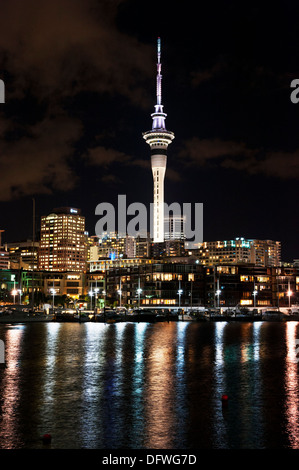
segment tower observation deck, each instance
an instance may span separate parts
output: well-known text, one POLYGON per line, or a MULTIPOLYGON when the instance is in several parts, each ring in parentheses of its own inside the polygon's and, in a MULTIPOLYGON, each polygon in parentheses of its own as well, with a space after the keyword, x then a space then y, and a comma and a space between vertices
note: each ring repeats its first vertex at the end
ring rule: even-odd
POLYGON ((152 130, 143 133, 143 137, 150 146, 151 154, 151 165, 153 176, 154 189, 153 200, 153 241, 156 243, 164 241, 164 182, 167 160, 167 148, 174 138, 174 133, 166 129, 165 121, 167 114, 163 113, 162 95, 161 54, 161 41, 158 37, 157 44, 157 72, 156 95, 155 113, 151 114, 152 120, 152 130))

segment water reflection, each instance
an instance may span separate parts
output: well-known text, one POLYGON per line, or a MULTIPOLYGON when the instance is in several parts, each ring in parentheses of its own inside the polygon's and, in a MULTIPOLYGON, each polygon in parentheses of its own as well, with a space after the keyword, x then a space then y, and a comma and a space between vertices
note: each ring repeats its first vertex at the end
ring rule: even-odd
POLYGON ((34 448, 43 446, 39 436, 46 432, 53 434, 52 448, 146 448, 150 449, 299 447, 299 384, 296 345, 299 323, 237 323, 218 322, 207 324, 188 322, 168 322, 156 324, 137 323, 101 324, 39 324, 10 327, 0 325, 1 338, 5 342, 8 367, 0 371, 0 415, 0 448, 34 448), (221 401, 222 394, 229 394, 229 405, 224 409, 221 401))
POLYGON ((85 332, 84 351, 82 359, 83 365, 83 374, 81 388, 80 421, 80 444, 82 448, 96 447, 99 442, 104 430, 103 428, 104 424, 99 415, 100 406, 103 400, 104 392, 104 382, 101 377, 105 362, 105 354, 104 354, 107 330, 103 324, 96 325, 96 329, 92 323, 83 325, 85 332))
POLYGON ((223 414, 221 398, 222 395, 228 393, 225 389, 225 371, 224 367, 225 363, 224 350, 225 346, 223 337, 225 328, 227 324, 226 322, 215 322, 215 333, 214 331, 215 340, 214 346, 215 350, 215 355, 213 372, 214 378, 213 410, 214 411, 212 420, 213 432, 213 438, 216 448, 225 448, 227 444, 227 431, 223 414))
POLYGON ((291 448, 296 449, 299 447, 299 400, 298 377, 298 366, 297 347, 296 340, 299 339, 297 331, 298 327, 298 322, 287 322, 286 339, 287 352, 286 361, 285 384, 286 401, 285 402, 286 430, 291 448))
POLYGON ((21 397, 20 382, 20 370, 19 363, 21 352, 21 346, 24 329, 22 326, 15 326, 6 330, 5 337, 2 337, 5 345, 5 359, 7 367, 0 370, 1 378, 1 409, 0 418, 1 422, 0 443, 0 447, 10 449, 20 447, 23 445, 23 440, 19 430, 20 426, 20 419, 18 412, 18 408, 20 404, 21 397))
POLYGON ((171 394, 174 390, 175 372, 175 345, 173 331, 175 324, 166 324, 164 328, 152 329, 151 334, 150 341, 148 341, 148 361, 146 369, 146 380, 147 386, 145 390, 146 441, 146 446, 153 449, 158 448, 172 448, 173 444, 172 440, 174 435, 175 417, 175 413, 173 409, 176 404, 176 397, 171 394))
POLYGON ((40 426, 40 434, 43 435, 46 431, 51 422, 51 418, 53 411, 53 407, 55 404, 54 398, 55 394, 55 376, 57 364, 57 352, 59 337, 59 330, 62 324, 54 323, 47 326, 45 343, 47 352, 45 356, 45 365, 43 373, 41 393, 41 412, 43 415, 43 430, 40 426))

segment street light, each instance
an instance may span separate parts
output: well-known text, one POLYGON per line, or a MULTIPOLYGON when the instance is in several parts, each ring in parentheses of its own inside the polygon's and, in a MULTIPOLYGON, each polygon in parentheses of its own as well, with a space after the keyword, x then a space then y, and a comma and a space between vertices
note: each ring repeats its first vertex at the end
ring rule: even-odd
POLYGON ((138 308, 140 308, 140 296, 142 292, 142 289, 140 287, 140 279, 139 277, 138 284, 137 292, 138 296, 138 308))
POLYGON ((142 292, 142 289, 140 288, 137 289, 138 297, 138 308, 140 308, 140 296, 142 292))
POLYGON ((106 305, 106 291, 104 290, 103 289, 102 294, 104 297, 104 309, 106 305))
POLYGON ((22 290, 21 289, 18 289, 19 297, 20 301, 19 299, 19 302, 21 306, 21 302, 22 290))
POLYGON ((11 292, 12 297, 13 295, 14 301, 13 303, 15 304, 15 296, 17 295, 18 291, 16 290, 15 283, 15 279, 14 282, 14 287, 12 291, 11 292))
POLYGON ((221 290, 219 286, 219 279, 217 279, 217 289, 215 293, 215 295, 217 298, 217 306, 219 309, 220 305, 220 298, 221 290))
POLYGON ((15 303, 15 298, 18 292, 16 289, 13 289, 11 293, 14 299, 14 305, 15 303))
POLYGON ((216 292, 217 300, 217 306, 219 309, 220 303, 220 297, 221 291, 219 288, 216 292))
POLYGON ((256 305, 256 297, 258 293, 258 291, 257 291, 255 286, 254 285, 254 290, 252 296, 253 294, 254 300, 254 309, 256 305))
POLYGON ((95 294, 95 310, 97 307, 97 300, 98 296, 99 288, 96 287, 94 290, 95 294))
POLYGON ((179 288, 178 292, 179 298, 179 307, 180 309, 181 301, 181 296, 183 292, 183 290, 181 288, 181 284, 179 281, 179 288))
POLYGON ((288 290, 287 294, 289 298, 289 309, 291 305, 290 302, 290 301, 292 293, 292 292, 290 288, 290 281, 288 281, 288 290))
POLYGON ((92 311, 92 298, 93 294, 92 287, 90 291, 89 290, 90 300, 90 307, 92 311))
POLYGON ((121 296, 122 292, 121 289, 117 289, 119 290, 117 291, 119 295, 119 305, 121 308, 121 301, 122 301, 121 296))
POLYGON ((121 278, 120 281, 120 287, 117 292, 118 292, 119 296, 119 305, 121 308, 121 300, 122 302, 121 296, 122 292, 121 287, 121 278))
POLYGON ((52 289, 51 287, 50 292, 53 296, 52 306, 53 314, 54 312, 54 297, 56 293, 56 291, 53 287, 52 289))

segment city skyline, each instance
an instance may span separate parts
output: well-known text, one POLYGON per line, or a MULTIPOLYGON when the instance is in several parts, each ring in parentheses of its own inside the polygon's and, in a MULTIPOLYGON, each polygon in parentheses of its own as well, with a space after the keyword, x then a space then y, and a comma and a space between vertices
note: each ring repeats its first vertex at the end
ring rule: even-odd
POLYGON ((243 10, 237 3, 217 4, 217 15, 213 15, 216 6, 200 5, 200 12, 192 18, 175 3, 171 3, 171 20, 167 21, 169 2, 160 3, 159 17, 150 9, 144 17, 140 3, 132 1, 78 3, 70 19, 67 15, 70 2, 48 3, 34 15, 17 1, 3 7, 1 22, 1 74, 6 86, 6 102, 0 106, 2 149, 0 159, 2 179, 0 201, 2 237, 4 241, 14 241, 30 237, 32 233, 32 196, 36 202, 37 219, 59 206, 79 207, 86 218, 88 232, 93 236, 96 219, 94 211, 97 204, 106 201, 116 204, 117 194, 127 194, 129 202, 139 201, 148 205, 152 202, 152 178, 148 152, 141 134, 148 128, 155 95, 156 38, 161 36, 163 51, 163 95, 170 128, 176 133, 176 139, 170 149, 165 180, 165 198, 167 202, 202 202, 204 206, 204 240, 223 240, 238 237, 278 240, 282 242, 282 259, 289 262, 298 257, 297 222, 298 137, 296 129, 299 109, 290 100, 290 82, 298 76, 295 49, 297 29, 289 26, 295 22, 295 6, 266 7, 252 4, 243 10), (12 33, 6 27, 15 7, 24 13, 25 21, 15 22, 12 33), (47 32, 47 41, 41 39, 41 28, 47 32), (81 29, 76 28, 80 18, 81 29))

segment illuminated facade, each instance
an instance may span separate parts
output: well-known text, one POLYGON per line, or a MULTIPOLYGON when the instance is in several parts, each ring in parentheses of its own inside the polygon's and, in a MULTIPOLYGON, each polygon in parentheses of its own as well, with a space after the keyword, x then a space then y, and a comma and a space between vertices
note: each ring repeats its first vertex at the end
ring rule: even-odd
POLYGON ((164 182, 167 160, 167 148, 174 138, 174 133, 170 131, 166 130, 165 121, 167 115, 163 112, 162 97, 162 86, 161 64, 160 60, 161 56, 161 45, 160 38, 158 38, 157 57, 158 57, 157 66, 157 78, 156 91, 157 103, 155 106, 155 112, 151 114, 153 122, 152 123, 152 130, 143 133, 143 137, 150 146, 151 154, 151 165, 154 185, 153 206, 153 239, 154 243, 160 243, 164 241, 164 182))
POLYGON ((32 240, 28 240, 26 241, 7 243, 7 250, 9 254, 10 264, 11 268, 21 268, 30 270, 38 268, 38 262, 39 242, 34 242, 34 244, 32 240))
POLYGON ((172 215, 174 216, 165 217, 165 240, 185 240, 185 229, 186 217, 184 216, 178 216, 172 215))
POLYGON ((0 270, 5 269, 9 269, 10 265, 9 259, 9 255, 7 251, 2 245, 2 234, 4 231, 5 230, 0 230, 0 270))
POLYGON ((74 299, 77 299, 84 294, 85 279, 85 275, 83 273, 75 272, 68 272, 64 273, 58 272, 51 272, 51 274, 47 273, 43 273, 42 279, 43 283, 43 293, 46 295, 51 295, 52 290, 55 289, 55 296, 61 296, 65 295, 74 299))
POLYGON ((89 248, 89 255, 87 261, 92 263, 102 259, 112 259, 110 260, 121 259, 145 258, 149 257, 150 247, 150 238, 137 236, 138 237, 126 236, 127 237, 120 236, 116 233, 107 233, 100 237, 89 237, 94 240, 92 244, 89 248))
POLYGON ((8 252, 4 250, 0 250, 0 269, 9 269, 10 265, 9 257, 9 253, 8 252))
POLYGON ((260 267, 279 266, 281 261, 281 245, 279 241, 237 238, 233 240, 203 242, 198 249, 191 251, 196 256, 199 262, 204 265, 231 264, 241 263, 242 264, 253 264, 260 267))
POLYGON ((237 265, 205 266, 195 263, 175 263, 167 261, 163 262, 147 259, 118 260, 101 260, 94 264, 93 268, 90 273, 66 272, 30 271, 16 269, 0 270, 0 302, 13 302, 11 292, 14 287, 20 288, 22 292, 22 302, 27 303, 31 300, 32 287, 34 278, 35 300, 37 304, 51 298, 51 289, 55 289, 55 306, 62 302, 60 297, 66 295, 75 299, 88 296, 93 293, 92 302, 95 306, 95 293, 98 288, 98 304, 103 303, 104 297, 109 305, 117 304, 119 300, 118 290, 121 284, 123 305, 136 306, 139 300, 137 289, 141 287, 140 306, 178 306, 178 289, 182 289, 181 306, 188 307, 214 307, 218 304, 217 292, 219 287, 219 307, 237 307, 262 308, 271 307, 288 308, 290 302, 291 306, 298 308, 299 298, 299 267, 260 267, 249 264, 237 265), (288 291, 292 293, 289 301, 288 291))
POLYGON ((84 272, 86 269, 86 254, 85 231, 85 218, 80 215, 80 210, 72 208, 60 208, 55 210, 50 214, 41 218, 41 228, 39 258, 39 269, 47 271, 61 271, 84 272))
POLYGON ((277 241, 267 240, 260 240, 254 239, 256 240, 252 240, 254 249, 253 248, 252 261, 256 266, 279 266, 281 262, 281 242, 277 241))

